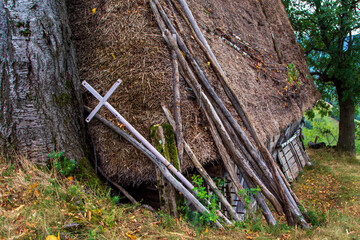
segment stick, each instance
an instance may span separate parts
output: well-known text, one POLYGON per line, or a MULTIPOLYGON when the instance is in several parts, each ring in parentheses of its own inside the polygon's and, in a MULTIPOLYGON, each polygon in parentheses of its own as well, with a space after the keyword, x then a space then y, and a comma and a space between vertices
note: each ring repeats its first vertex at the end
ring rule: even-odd
MULTIPOLYGON (((127 133, 113 124, 109 121, 102 117, 98 114, 95 114, 95 118, 99 120, 105 125, 121 136, 129 142, 136 148, 142 152, 157 166, 164 176, 177 190, 181 192, 188 201, 192 203, 197 210, 201 213, 209 211, 192 195, 190 191, 183 186, 169 171, 167 167, 151 152, 142 144, 127 133)), ((224 228, 217 220, 215 223, 218 228, 224 228)), ((88 106, 84 109, 91 113, 91 110, 88 106)))
POLYGON ((180 90, 179 73, 177 56, 174 50, 172 50, 171 53, 172 57, 173 73, 173 81, 174 103, 174 110, 175 122, 176 124, 172 127, 175 129, 176 133, 176 141, 178 153, 179 163, 179 169, 180 171, 183 160, 184 145, 183 142, 182 120, 181 113, 181 101, 180 90))
POLYGON ((98 169, 99 173, 109 182, 112 184, 119 190, 134 204, 138 204, 138 203, 125 189, 115 182, 113 181, 108 177, 106 175, 99 167, 98 169))
MULTIPOLYGON (((241 190, 244 190, 243 186, 242 186, 236 173, 231 165, 232 160, 231 159, 225 148, 225 147, 222 143, 221 139, 212 120, 208 116, 208 121, 210 126, 210 130, 212 134, 213 138, 223 160, 224 165, 228 172, 232 181, 234 184, 235 189, 237 193, 241 190)), ((258 193, 255 197, 256 200, 263 211, 262 212, 268 224, 272 225, 276 225, 276 221, 271 212, 264 199, 263 195, 258 193)), ((246 203, 243 196, 237 195, 241 198, 240 199, 244 206, 246 206, 246 203)), ((250 185, 251 181, 249 179, 245 179, 247 180, 246 182, 250 185)), ((244 178, 246 178, 246 174, 243 174, 244 178)))
MULTIPOLYGON (((221 128, 219 131, 222 136, 224 142, 227 142, 227 147, 230 148, 230 152, 232 152, 232 157, 236 158, 242 169, 248 173, 251 178, 263 191, 265 195, 272 203, 279 213, 283 212, 282 211, 281 205, 271 192, 267 188, 259 179, 254 173, 246 161, 236 149, 232 141, 226 131, 225 128, 221 128)), ((179 60, 182 65, 183 69, 188 75, 190 80, 189 85, 195 86, 198 88, 193 88, 197 97, 202 99, 205 104, 206 111, 210 112, 211 116, 215 119, 217 119, 217 122, 222 125, 221 121, 215 111, 210 102, 208 98, 201 89, 195 77, 183 56, 180 51, 176 46, 176 42, 172 37, 169 31, 165 30, 165 36, 167 40, 172 46, 176 52, 179 60)))

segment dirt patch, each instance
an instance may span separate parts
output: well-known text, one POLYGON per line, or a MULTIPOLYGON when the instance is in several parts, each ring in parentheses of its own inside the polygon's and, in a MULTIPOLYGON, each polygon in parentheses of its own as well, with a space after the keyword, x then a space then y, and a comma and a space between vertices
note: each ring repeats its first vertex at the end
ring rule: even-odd
MULTIPOLYGON (((263 6, 257 1, 247 1, 239 2, 228 0, 222 1, 218 0, 198 1, 187 1, 198 23, 229 79, 233 88, 246 107, 254 120, 256 128, 264 141, 279 133, 302 116, 304 110, 310 107, 318 97, 311 79, 306 78, 308 73, 301 50, 294 39, 289 22, 280 1, 264 1, 263 6), (296 82, 288 82, 288 64, 294 64, 294 68, 298 71, 296 82), (228 45, 221 37, 227 37, 239 47, 240 52, 228 45), (272 34, 277 43, 282 62, 279 62, 278 54, 275 50, 272 34), (268 12, 265 17, 264 10, 268 12)), ((76 47, 81 80, 86 80, 103 95, 117 79, 121 78, 123 82, 110 99, 110 103, 142 134, 148 139, 151 125, 167 122, 159 104, 164 101, 172 108, 172 88, 170 55, 153 16, 148 1, 134 1, 70 0, 68 6, 74 40, 76 47)), ((156 180, 153 166, 149 160, 101 124, 93 120, 89 126, 91 135, 99 158, 99 164, 112 179, 125 185, 135 185, 156 180)), ((182 112, 185 138, 203 164, 219 159, 203 117, 198 110, 199 104, 194 98, 194 94, 181 78, 182 112)), ((180 20, 190 41, 199 63, 205 71, 215 89, 231 110, 230 105, 211 67, 199 47, 190 36, 190 31, 185 22, 180 20)), ((85 93, 85 103, 92 108, 97 104, 93 97, 85 93)), ((105 110, 101 110, 100 114, 116 123, 114 117, 105 110)), ((182 169, 188 170, 192 168, 190 161, 185 158, 182 169)), ((165 10, 170 13, 170 8, 163 3, 165 10)))

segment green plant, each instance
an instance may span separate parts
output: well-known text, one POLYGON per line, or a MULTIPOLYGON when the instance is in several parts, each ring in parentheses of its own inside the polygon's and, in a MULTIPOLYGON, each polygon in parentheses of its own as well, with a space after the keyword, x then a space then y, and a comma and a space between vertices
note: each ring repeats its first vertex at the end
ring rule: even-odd
POLYGON ((238 195, 242 195, 243 196, 245 201, 247 205, 247 206, 244 207, 247 208, 250 203, 251 199, 251 198, 253 195, 257 195, 261 190, 259 186, 258 186, 255 188, 243 189, 239 190, 238 195))
POLYGON ((75 160, 71 159, 67 159, 67 158, 63 156, 63 152, 54 152, 50 154, 48 154, 48 157, 54 161, 54 166, 58 172, 66 177, 70 176, 74 171, 76 166, 76 164, 75 160))
POLYGON ((325 213, 321 212, 317 209, 312 209, 308 208, 306 212, 305 212, 303 206, 301 205, 300 204, 299 208, 301 212, 304 212, 304 215, 308 222, 313 226, 317 226, 317 227, 322 225, 327 222, 325 213))
POLYGON ((360 122, 356 121, 355 122, 355 136, 357 140, 360 140, 360 122))
POLYGON ((208 225, 217 221, 218 217, 216 213, 219 209, 219 207, 217 203, 217 197, 213 193, 209 193, 206 191, 206 187, 204 185, 204 181, 202 177, 198 175, 193 175, 192 180, 195 185, 194 189, 193 189, 197 194, 198 199, 199 199, 202 204, 207 205, 207 208, 209 212, 204 212, 202 213, 191 211, 189 207, 186 202, 186 200, 183 209, 185 212, 185 216, 196 226, 200 226, 200 227, 208 225))

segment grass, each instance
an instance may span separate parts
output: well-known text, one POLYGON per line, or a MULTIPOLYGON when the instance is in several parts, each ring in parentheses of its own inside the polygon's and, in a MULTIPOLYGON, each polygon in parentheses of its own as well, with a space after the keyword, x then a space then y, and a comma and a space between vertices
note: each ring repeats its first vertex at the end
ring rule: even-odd
POLYGON ((305 170, 303 174, 294 185, 294 190, 299 198, 303 200, 306 207, 320 218, 324 219, 323 223, 309 231, 298 230, 294 231, 293 236, 294 239, 354 239, 360 239, 360 163, 359 156, 355 158, 351 157, 338 155, 331 150, 309 151, 313 166, 305 170))
POLYGON ((237 223, 235 227, 229 227, 224 230, 220 230, 210 226, 199 228, 194 226, 182 219, 177 220, 170 216, 159 212, 153 213, 137 205, 117 203, 118 197, 112 195, 110 189, 104 185, 90 172, 76 170, 74 174, 67 177, 59 174, 55 168, 40 168, 32 164, 25 157, 17 157, 15 165, 7 159, 0 156, 0 239, 45 239, 48 235, 60 236, 60 240, 67 239, 218 239, 360 239, 360 159, 340 156, 329 150, 311 150, 309 154, 314 164, 310 167, 306 168, 298 179, 293 185, 293 189, 308 211, 312 228, 308 230, 286 226, 283 217, 277 217, 279 224, 275 227, 267 226, 262 216, 258 213, 254 219, 249 219, 242 223, 237 223))
MULTIPOLYGON (((306 120, 311 123, 312 129, 310 129, 306 127, 303 128, 303 131, 305 138, 304 142, 307 143, 310 141, 314 142, 317 135, 319 137, 317 141, 318 142, 325 142, 326 144, 327 145, 336 146, 339 133, 338 134, 339 123, 337 120, 328 116, 324 116, 322 117, 318 112, 318 110, 314 110, 315 114, 315 118, 310 121, 306 116, 306 120), (328 135, 327 130, 332 133, 328 135)), ((355 138, 355 144, 356 152, 359 156, 360 154, 360 140, 358 137, 356 140, 355 138)), ((357 121, 358 123, 358 120, 354 120, 357 121)))

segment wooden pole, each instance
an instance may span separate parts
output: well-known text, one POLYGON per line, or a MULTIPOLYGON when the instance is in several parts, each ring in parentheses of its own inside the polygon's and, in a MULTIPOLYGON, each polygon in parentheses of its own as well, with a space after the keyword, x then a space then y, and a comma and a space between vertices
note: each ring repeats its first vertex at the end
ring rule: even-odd
MULTIPOLYGON (((235 189, 237 193, 241 190, 244 190, 243 186, 242 186, 236 173, 231 165, 232 161, 223 144, 220 137, 218 132, 211 118, 208 117, 208 121, 210 126, 210 130, 212 134, 213 138, 223 160, 224 165, 228 172, 232 181, 234 184, 235 189)), ((262 212, 268 224, 272 225, 276 225, 276 221, 264 199, 263 195, 259 192, 255 197, 256 200, 260 207, 263 211, 262 212)), ((249 185, 254 185, 244 172, 243 175, 249 185)), ((243 196, 238 195, 240 199, 245 207, 246 203, 243 197, 243 196)))
MULTIPOLYGON (((173 77, 173 82, 174 104, 174 110, 175 122, 175 126, 173 126, 173 129, 175 129, 176 134, 176 141, 178 153, 179 163, 179 169, 181 172, 181 167, 183 160, 183 155, 184 149, 182 124, 181 107, 180 85, 179 76, 179 72, 177 56, 175 51, 171 50, 172 62, 173 70, 172 79, 173 77)), ((173 36, 176 38, 176 35, 173 36)))

